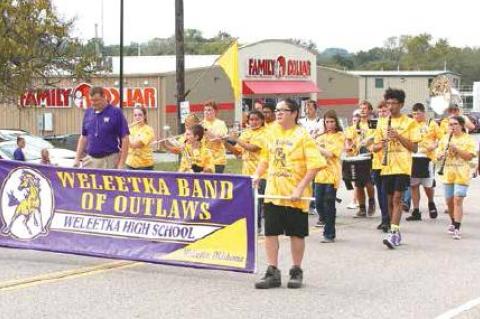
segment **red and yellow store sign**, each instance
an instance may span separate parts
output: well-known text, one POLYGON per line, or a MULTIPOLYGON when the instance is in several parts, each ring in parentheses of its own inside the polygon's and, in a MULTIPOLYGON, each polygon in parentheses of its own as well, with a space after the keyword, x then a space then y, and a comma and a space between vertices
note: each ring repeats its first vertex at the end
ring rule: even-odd
MULTIPOLYGON (((20 105, 24 107, 67 108, 73 107, 84 108, 91 107, 90 89, 93 85, 83 83, 74 88, 65 88, 45 89, 31 90, 24 93, 20 98, 20 105)), ((127 88, 124 88, 124 97, 123 106, 127 108, 138 105, 147 108, 157 108, 157 97, 156 88, 152 87, 136 88, 127 88)), ((119 106, 119 89, 114 87, 104 87, 104 93, 106 98, 109 103, 115 106, 119 106)))

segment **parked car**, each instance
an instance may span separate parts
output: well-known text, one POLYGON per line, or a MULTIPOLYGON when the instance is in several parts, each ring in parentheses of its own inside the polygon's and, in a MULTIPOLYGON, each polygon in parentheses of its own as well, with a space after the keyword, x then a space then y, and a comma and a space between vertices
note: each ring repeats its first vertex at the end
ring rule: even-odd
POLYGON ((38 136, 32 135, 26 131, 18 129, 0 129, 0 141, 16 141, 17 137, 20 136, 24 137, 27 146, 33 146, 40 149, 46 148, 49 149, 54 148, 53 144, 38 136))
MULTIPOLYGON (((50 158, 52 165, 64 167, 73 167, 75 157, 76 153, 70 150, 65 149, 53 148, 48 148, 50 158)), ((4 159, 13 160, 14 158, 14 153, 17 147, 16 141, 5 141, 0 143, 0 158, 4 159)), ((23 150, 25 157, 27 162, 34 163, 41 163, 41 148, 37 148, 36 146, 27 145, 23 150)))

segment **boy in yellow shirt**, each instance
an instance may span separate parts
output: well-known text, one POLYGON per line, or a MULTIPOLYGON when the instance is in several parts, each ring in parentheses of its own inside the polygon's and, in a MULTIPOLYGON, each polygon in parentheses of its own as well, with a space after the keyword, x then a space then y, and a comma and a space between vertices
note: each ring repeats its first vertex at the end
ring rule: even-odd
POLYGON ((224 121, 217 118, 216 117, 218 110, 217 104, 213 101, 209 101, 204 104, 204 119, 202 124, 206 131, 205 133, 206 141, 205 140, 206 147, 210 149, 213 155, 215 167, 215 173, 223 173, 225 168, 226 162, 226 153, 224 144, 223 139, 228 133, 228 129, 224 121))
POLYGON ((284 234, 290 237, 293 266, 290 270, 290 278, 287 288, 301 288, 303 281, 303 271, 301 267, 305 249, 305 238, 308 234, 308 215, 309 201, 299 199, 311 195, 311 182, 319 170, 326 166, 326 162, 317 149, 314 141, 303 128, 297 125, 300 107, 295 101, 288 99, 278 103, 275 111, 277 121, 268 132, 266 147, 262 150, 260 163, 253 177, 254 186, 258 186, 261 177, 268 169, 265 196, 265 244, 268 266, 266 273, 254 286, 258 289, 267 289, 281 286, 281 276, 278 264, 279 241, 278 236, 284 234))
POLYGON ((435 151, 438 145, 438 142, 442 135, 438 126, 434 120, 426 118, 425 107, 422 103, 415 103, 412 108, 412 114, 414 119, 419 127, 421 139, 418 145, 418 150, 413 159, 412 164, 411 187, 413 210, 411 215, 405 219, 411 221, 421 220, 421 213, 419 209, 420 196, 420 185, 422 185, 427 196, 428 200, 428 206, 430 218, 437 218, 438 214, 434 200, 435 180, 435 175, 433 161, 435 161, 435 151))
POLYGON ((392 249, 401 244, 400 224, 402 209, 402 200, 403 194, 410 184, 410 179, 412 163, 412 152, 417 152, 417 144, 420 140, 420 136, 418 128, 414 120, 401 113, 401 109, 404 105, 405 97, 405 92, 401 90, 388 88, 383 96, 390 111, 390 116, 389 120, 378 123, 375 133, 375 141, 374 151, 379 151, 383 148, 383 144, 387 142, 386 153, 387 160, 386 165, 382 165, 381 175, 383 180, 383 188, 388 197, 388 205, 391 223, 391 227, 390 232, 383 242, 388 248, 392 249))

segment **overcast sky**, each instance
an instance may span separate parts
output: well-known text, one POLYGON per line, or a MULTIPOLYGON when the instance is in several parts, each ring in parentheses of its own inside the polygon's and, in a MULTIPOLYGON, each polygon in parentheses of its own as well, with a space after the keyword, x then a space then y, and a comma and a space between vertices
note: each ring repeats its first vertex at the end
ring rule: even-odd
MULTIPOLYGON (((383 45, 387 37, 408 34, 430 33, 436 38, 447 38, 451 45, 480 47, 480 28, 478 24, 480 8, 480 2, 475 0, 436 1, 430 0, 375 1, 371 0, 335 0, 331 1, 311 0, 236 0, 184 0, 185 28, 200 29, 205 37, 211 37, 221 30, 238 37, 242 44, 270 38, 296 38, 314 41, 320 50, 331 47, 345 48, 353 52, 383 45)), ((124 0, 125 12, 124 40, 126 44, 133 42, 143 42, 156 37, 168 37, 174 33, 174 0, 124 0)), ((75 35, 83 39, 92 38, 95 34, 95 23, 98 23, 99 36, 101 36, 101 14, 102 0, 52 0, 60 15, 65 18, 76 18, 75 35)), ((103 0, 103 31, 104 39, 107 44, 119 43, 119 24, 120 0, 103 0)))

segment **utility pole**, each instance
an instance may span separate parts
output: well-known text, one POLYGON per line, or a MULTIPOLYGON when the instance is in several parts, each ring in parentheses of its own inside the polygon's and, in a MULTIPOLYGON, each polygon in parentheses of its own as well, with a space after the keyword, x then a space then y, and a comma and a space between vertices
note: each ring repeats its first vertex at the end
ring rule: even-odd
POLYGON ((120 3, 120 48, 119 56, 120 54, 119 85, 119 106, 122 110, 123 108, 123 81, 124 83, 123 76, 124 78, 123 69, 123 52, 124 24, 124 0, 121 0, 120 3))
POLYGON ((175 28, 176 50, 176 78, 177 100, 177 128, 178 134, 184 133, 184 124, 181 123, 181 116, 180 103, 184 101, 185 95, 185 58, 184 35, 184 9, 183 0, 175 0, 175 28))

